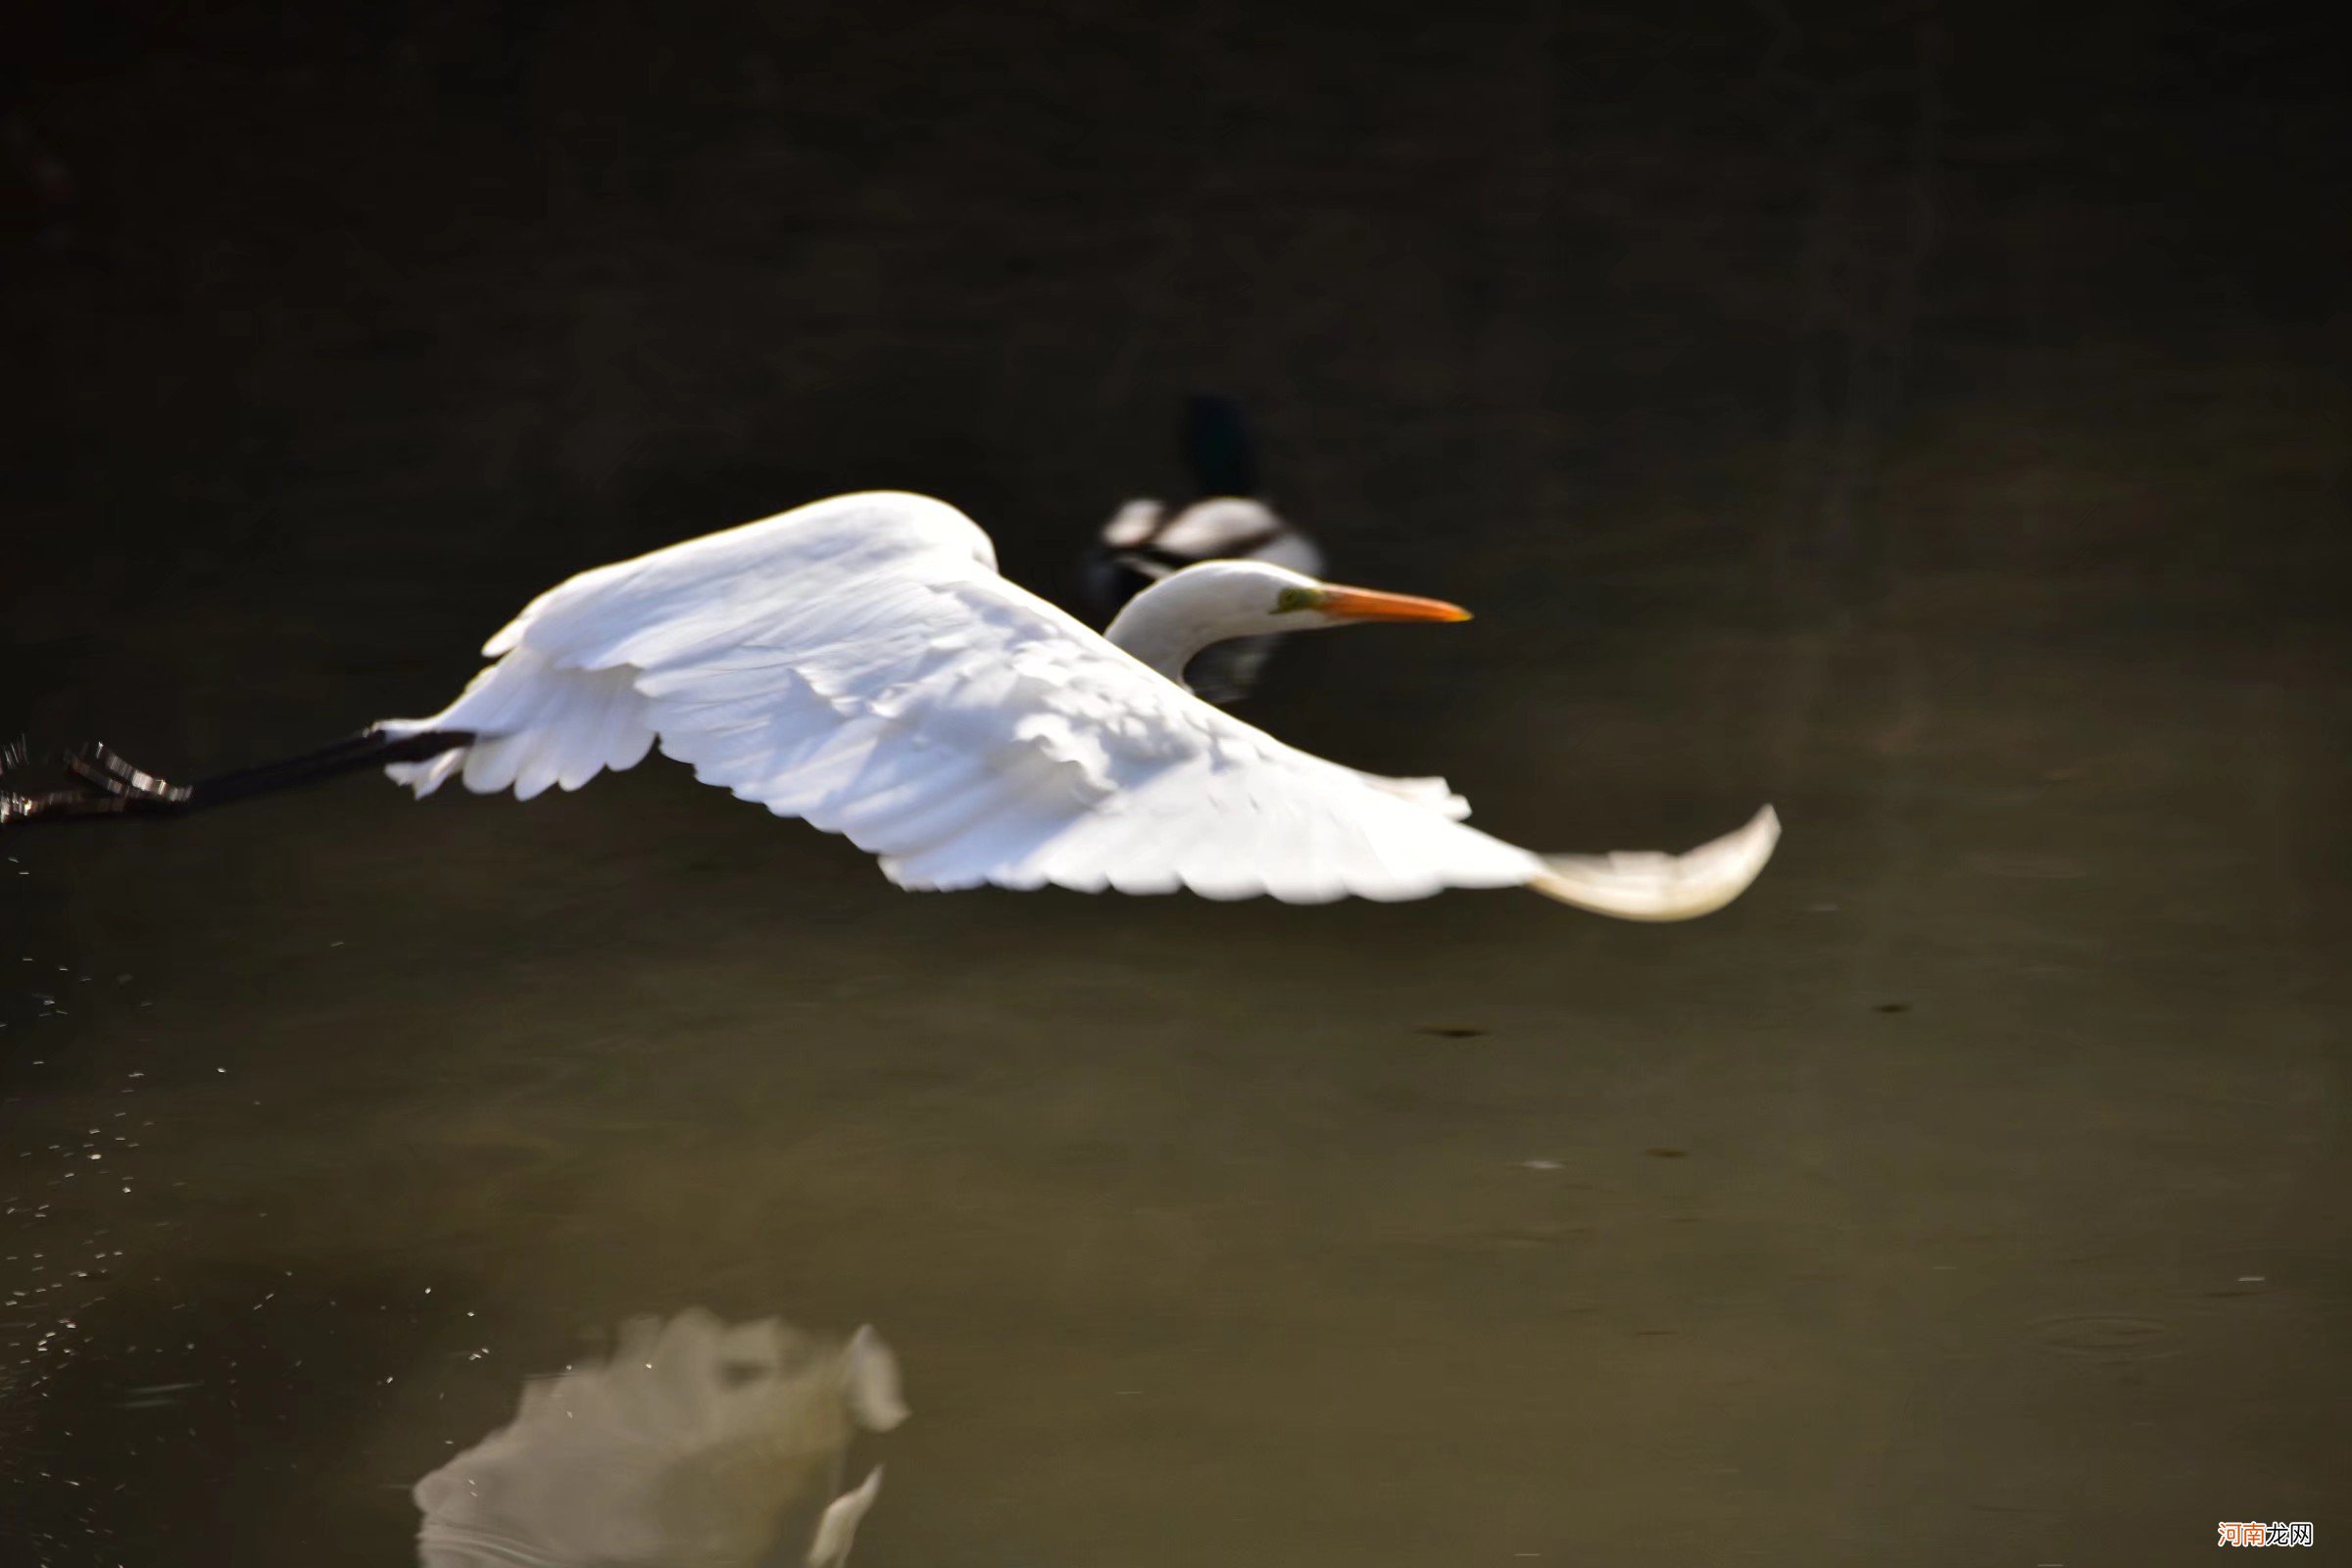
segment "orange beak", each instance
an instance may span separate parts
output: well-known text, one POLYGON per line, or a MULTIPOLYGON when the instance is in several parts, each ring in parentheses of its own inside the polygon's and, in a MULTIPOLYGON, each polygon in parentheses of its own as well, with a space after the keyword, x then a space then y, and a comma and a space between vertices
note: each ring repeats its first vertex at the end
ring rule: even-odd
POLYGON ((1402 622, 1458 622, 1472 619, 1470 612, 1452 604, 1432 599, 1356 588, 1335 587, 1327 589, 1318 607, 1333 617, 1354 620, 1402 622))

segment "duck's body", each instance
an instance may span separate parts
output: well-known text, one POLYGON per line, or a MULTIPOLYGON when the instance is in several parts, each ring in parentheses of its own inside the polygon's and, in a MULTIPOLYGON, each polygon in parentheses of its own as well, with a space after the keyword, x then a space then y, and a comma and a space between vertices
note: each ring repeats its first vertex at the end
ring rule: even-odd
MULTIPOLYGON (((1089 607, 1099 622, 1108 622, 1137 593, 1186 566, 1218 560, 1257 562, 1319 577, 1326 567, 1322 550, 1300 528, 1278 514, 1262 493, 1256 452, 1239 409, 1228 399, 1197 395, 1186 403, 1182 447, 1197 498, 1175 509, 1156 499, 1129 500, 1102 527, 1087 564, 1086 590, 1089 607)), ((1227 706, 1250 694, 1273 649, 1273 638, 1261 637, 1223 643, 1204 653, 1187 676, 1194 690, 1208 701, 1227 706)))

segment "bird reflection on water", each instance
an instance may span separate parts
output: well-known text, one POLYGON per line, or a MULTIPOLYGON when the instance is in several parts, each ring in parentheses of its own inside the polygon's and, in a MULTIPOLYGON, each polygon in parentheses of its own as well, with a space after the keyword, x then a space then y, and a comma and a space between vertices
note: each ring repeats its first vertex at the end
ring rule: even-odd
POLYGON ((896 1357, 870 1327, 839 1343, 809 1337, 773 1318, 732 1325, 695 1308, 664 1321, 647 1318, 624 1325, 610 1359, 526 1384, 514 1421, 418 1482, 413 1494, 424 1517, 418 1536, 420 1568, 778 1568, 790 1563, 835 1568, 847 1561, 858 1524, 880 1491, 880 1466, 848 1492, 841 1489, 847 1451, 858 1431, 888 1432, 906 1417, 896 1357))

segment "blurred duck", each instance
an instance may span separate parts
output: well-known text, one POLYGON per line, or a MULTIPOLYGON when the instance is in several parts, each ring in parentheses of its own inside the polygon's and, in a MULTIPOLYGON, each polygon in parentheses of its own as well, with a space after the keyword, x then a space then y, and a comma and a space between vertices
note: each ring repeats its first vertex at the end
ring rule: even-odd
MULTIPOLYGON (((1197 498, 1174 512, 1155 498, 1131 500, 1103 526, 1088 564, 1086 589, 1089 606, 1099 624, 1107 624, 1136 593, 1187 566, 1214 559, 1264 563, 1314 577, 1322 575, 1324 556, 1312 540, 1263 500, 1257 454, 1238 405, 1220 396, 1195 395, 1185 406, 1181 445, 1197 498)), ((1250 694, 1277 639, 1269 636, 1224 642, 1200 654, 1185 671, 1185 683, 1201 698, 1227 707, 1250 694)))

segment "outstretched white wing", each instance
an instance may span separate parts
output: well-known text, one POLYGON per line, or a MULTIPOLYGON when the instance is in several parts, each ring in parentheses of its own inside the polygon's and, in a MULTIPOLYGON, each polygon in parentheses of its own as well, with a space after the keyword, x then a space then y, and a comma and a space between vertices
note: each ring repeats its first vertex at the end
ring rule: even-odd
POLYGON ((1321 902, 1351 895, 1394 901, 1446 889, 1527 884, 1569 902, 1635 918, 1673 918, 1721 906, 1753 879, 1777 830, 1764 813, 1692 878, 1673 857, 1593 876, 1587 861, 1552 862, 1453 820, 1443 784, 1378 780, 1297 750, 1183 691, 1055 608, 999 576, 986 534, 955 509, 919 496, 880 493, 837 498, 577 576, 541 597, 484 648, 497 659, 448 710, 413 725, 484 734, 466 754, 389 770, 424 794, 458 770, 473 791, 574 789, 602 768, 633 765, 655 741, 710 783, 853 839, 906 888, 1059 887, 1321 902))

